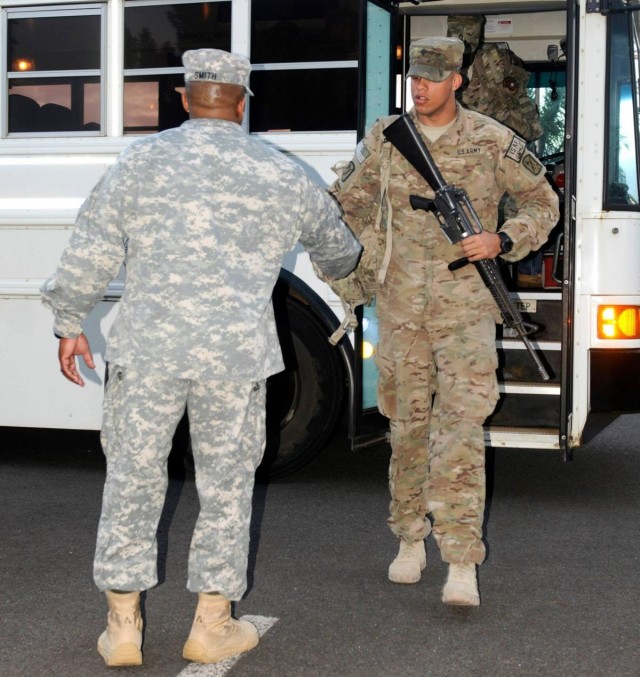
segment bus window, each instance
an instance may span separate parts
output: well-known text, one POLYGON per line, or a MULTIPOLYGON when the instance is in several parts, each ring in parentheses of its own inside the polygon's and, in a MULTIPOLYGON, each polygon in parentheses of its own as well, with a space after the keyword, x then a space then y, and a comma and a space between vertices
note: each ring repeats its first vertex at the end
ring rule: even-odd
POLYGON ((6 10, 3 16, 7 38, 8 90, 8 120, 5 134, 35 134, 39 135, 100 134, 102 126, 101 104, 102 62, 102 8, 75 6, 55 9, 27 8, 6 10))
POLYGON ((552 156, 558 156, 559 160, 564 152, 565 114, 566 98, 566 75, 564 70, 532 70, 528 87, 529 95, 536 103, 544 133, 535 143, 535 153, 542 159, 552 156))
POLYGON ((231 51, 231 0, 213 0, 209 2, 167 4, 163 3, 142 4, 133 0, 125 4, 124 35, 124 134, 140 134, 151 133, 178 126, 188 117, 182 106, 181 91, 184 86, 184 80, 181 57, 184 51, 206 47, 231 51))
POLYGON ((250 101, 249 126, 251 132, 280 131, 330 131, 355 130, 357 125, 358 83, 358 0, 308 0, 304 2, 293 2, 289 0, 251 0, 251 60, 253 65, 251 88, 255 95, 250 101))
POLYGON ((638 126, 638 80, 640 76, 638 60, 639 40, 638 42, 639 12, 624 14, 615 14, 609 17, 609 31, 607 121, 608 141, 606 147, 605 170, 605 186, 604 205, 606 209, 638 209, 639 197, 638 167, 639 151, 638 126))

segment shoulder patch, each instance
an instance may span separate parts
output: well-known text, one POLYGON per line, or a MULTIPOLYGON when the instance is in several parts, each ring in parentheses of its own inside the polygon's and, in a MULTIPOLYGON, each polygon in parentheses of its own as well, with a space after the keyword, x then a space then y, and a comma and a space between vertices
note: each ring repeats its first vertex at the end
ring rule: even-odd
POLYGON ((338 181, 341 189, 343 189, 350 179, 358 174, 363 164, 371 154, 370 150, 366 146, 363 139, 357 144, 353 159, 347 162, 339 162, 332 168, 338 176, 338 181))
POLYGON ((348 161, 343 167, 340 176, 340 180, 343 184, 355 170, 355 163, 352 161, 348 161))
POLYGON ((535 176, 539 175, 543 168, 543 167, 539 161, 535 159, 535 157, 529 153, 527 153, 522 160, 522 166, 535 176))
POLYGON ((508 158, 518 163, 520 162, 524 153, 526 149, 526 143, 520 138, 514 135, 505 155, 508 158))

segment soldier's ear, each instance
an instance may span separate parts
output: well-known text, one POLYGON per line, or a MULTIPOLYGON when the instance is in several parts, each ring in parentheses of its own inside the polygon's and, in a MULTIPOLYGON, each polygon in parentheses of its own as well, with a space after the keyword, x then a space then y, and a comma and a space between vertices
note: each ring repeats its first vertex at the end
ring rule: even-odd
POLYGON ((237 115, 239 122, 242 122, 244 116, 246 105, 246 96, 244 96, 238 103, 236 110, 237 115))
POLYGON ((182 103, 184 109, 187 113, 191 112, 189 110, 189 106, 186 91, 182 91, 181 93, 182 103))
POLYGON ((458 72, 455 72, 452 77, 452 87, 454 91, 457 91, 462 85, 464 80, 462 75, 458 72))

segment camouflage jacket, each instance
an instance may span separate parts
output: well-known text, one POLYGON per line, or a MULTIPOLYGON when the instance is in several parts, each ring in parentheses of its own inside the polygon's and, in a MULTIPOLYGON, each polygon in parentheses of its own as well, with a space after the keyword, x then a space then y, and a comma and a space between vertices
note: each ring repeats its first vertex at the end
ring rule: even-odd
MULTIPOLYGON (((421 306, 408 308, 406 298, 423 298, 424 287, 429 284, 427 269, 431 263, 449 263, 462 256, 459 246, 448 244, 433 213, 412 210, 408 198, 412 194, 433 198, 433 192, 425 181, 395 149, 388 151, 382 132, 393 117, 376 121, 359 146, 352 162, 341 168, 341 175, 331 189, 341 204, 346 222, 363 241, 364 251, 360 264, 350 276, 334 285, 334 289, 352 303, 366 302, 375 294, 378 299, 378 311, 382 316, 393 307, 398 315, 422 313, 421 306), (383 268, 362 270, 368 262, 385 262, 383 268), (377 237, 361 236, 364 231, 376 233, 377 237)), ((543 244, 558 219, 558 199, 545 177, 544 167, 527 149, 524 141, 495 120, 458 105, 456 121, 435 143, 423 138, 446 181, 466 190, 485 229, 495 232, 498 218, 498 206, 505 191, 514 197, 517 213, 501 227, 515 243, 512 252, 502 258, 515 262, 543 244)), ((473 304, 499 317, 496 306, 488 290, 481 288, 473 304)), ((457 276, 480 279, 474 267, 469 267, 457 276)), ((415 114, 412 110, 411 114, 419 129, 415 114)))
POLYGON ((82 321, 100 299, 108 283, 117 275, 126 252, 126 285, 109 339, 106 359, 123 366, 134 366, 183 378, 212 378, 226 380, 258 380, 284 368, 270 299, 284 255, 300 240, 317 266, 329 277, 344 277, 355 265, 362 247, 342 221, 338 205, 327 192, 314 185, 297 164, 243 131, 237 123, 216 119, 192 119, 177 127, 133 143, 107 172, 81 207, 75 228, 54 276, 43 285, 43 301, 55 314, 54 331, 70 338, 82 332, 82 321))

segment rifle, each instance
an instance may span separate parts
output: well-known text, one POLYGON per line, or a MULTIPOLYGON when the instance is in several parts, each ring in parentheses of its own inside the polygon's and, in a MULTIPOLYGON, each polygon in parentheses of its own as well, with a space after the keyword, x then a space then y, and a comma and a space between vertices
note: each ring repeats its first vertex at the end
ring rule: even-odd
MULTIPOLYGON (((456 244, 466 237, 482 232, 483 228, 476 212, 465 190, 446 183, 411 118, 405 113, 383 131, 385 138, 393 144, 426 181, 434 192, 434 198, 430 199, 415 195, 410 195, 410 203, 413 209, 421 209, 434 213, 438 219, 441 229, 451 244, 456 244)), ((482 259, 474 263, 484 283, 491 293, 499 309, 506 326, 515 329, 534 361, 543 380, 548 381, 550 377, 527 336, 538 330, 537 324, 526 323, 512 300, 501 276, 497 261, 493 259, 482 259)), ((449 269, 453 271, 469 263, 465 257, 449 264, 449 269)))

